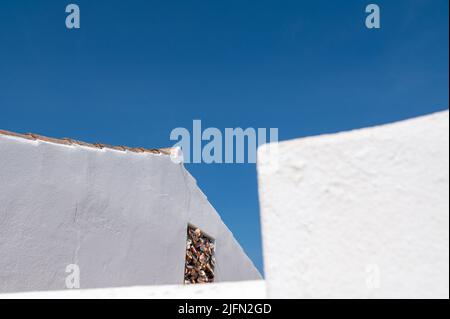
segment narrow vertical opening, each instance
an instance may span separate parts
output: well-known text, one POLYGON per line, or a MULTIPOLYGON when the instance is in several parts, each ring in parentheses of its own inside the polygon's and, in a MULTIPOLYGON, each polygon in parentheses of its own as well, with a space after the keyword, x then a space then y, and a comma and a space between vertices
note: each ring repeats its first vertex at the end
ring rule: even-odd
POLYGON ((188 284, 209 283, 214 282, 215 272, 214 274, 215 266, 215 240, 206 234, 197 227, 190 224, 188 224, 187 229, 186 251, 185 260, 184 283, 188 284))

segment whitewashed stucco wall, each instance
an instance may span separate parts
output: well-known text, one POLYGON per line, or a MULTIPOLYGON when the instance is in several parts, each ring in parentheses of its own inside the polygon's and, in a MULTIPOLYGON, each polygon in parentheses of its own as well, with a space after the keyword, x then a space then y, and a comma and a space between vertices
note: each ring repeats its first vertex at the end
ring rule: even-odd
POLYGON ((125 152, 108 149, 96 149, 75 145, 69 146, 0 135, 0 292, 65 289, 66 265, 77 264, 80 268, 80 288, 92 288, 143 285, 182 284, 183 278, 187 223, 192 223, 216 239, 216 282, 259 279, 260 275, 182 164, 174 164, 167 155, 125 152))
POLYGON ((266 298, 265 282, 262 280, 255 280, 253 281, 240 281, 193 285, 171 285, 141 286, 110 288, 86 289, 73 289, 46 291, 42 291, 15 293, 0 294, 0 299, 262 299, 266 298))
POLYGON ((260 147, 258 154, 258 169, 266 284, 270 298, 449 298, 449 116, 447 111, 427 116, 383 126, 330 135, 293 140, 280 143, 278 147, 279 160, 276 167, 266 163, 268 146, 260 147))

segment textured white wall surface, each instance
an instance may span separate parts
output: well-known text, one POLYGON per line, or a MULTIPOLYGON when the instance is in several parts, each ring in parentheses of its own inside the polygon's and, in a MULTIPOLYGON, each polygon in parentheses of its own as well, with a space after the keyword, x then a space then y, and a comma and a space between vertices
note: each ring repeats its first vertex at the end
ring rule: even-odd
POLYGON ((112 288, 88 289, 69 289, 58 291, 45 291, 18 293, 0 294, 0 299, 99 299, 166 299, 262 299, 266 297, 265 282, 261 280, 253 281, 226 282, 209 284, 187 285, 147 286, 143 286, 112 288))
POLYGON ((330 135, 286 141, 279 144, 277 169, 266 163, 267 145, 258 150, 258 171, 266 283, 269 297, 304 298, 449 298, 449 118, 448 111, 378 127, 330 135))
POLYGON ((34 141, 0 134, 0 292, 10 292, 65 289, 66 265, 77 264, 80 268, 80 288, 93 288, 144 285, 179 284, 183 283, 187 223, 193 223, 216 240, 216 282, 259 279, 260 275, 183 165, 173 163, 167 155, 125 152, 108 149, 97 149, 76 145, 63 145, 40 141, 34 141))

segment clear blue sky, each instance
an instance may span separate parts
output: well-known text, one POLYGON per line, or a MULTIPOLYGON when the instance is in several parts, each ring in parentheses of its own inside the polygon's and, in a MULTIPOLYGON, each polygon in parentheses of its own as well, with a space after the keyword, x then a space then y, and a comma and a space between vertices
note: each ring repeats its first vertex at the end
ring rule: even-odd
MULTIPOLYGON (((329 1, 223 0, 205 1, 162 1, 74 0, 68 1, 0 0, 0 128, 20 132, 33 132, 56 137, 70 137, 92 142, 147 147, 170 147, 169 133, 175 127, 191 128, 193 119, 201 119, 203 126, 224 127, 279 127, 280 140, 346 130, 399 120, 448 108, 449 63, 448 20, 449 0, 329 1), (369 30, 364 27, 365 6, 373 1, 381 7, 381 30, 369 30), (65 29, 65 6, 71 2, 79 4, 81 11, 81 30, 65 29)), ((255 165, 191 165, 187 166, 233 233, 259 269, 263 268, 255 165)))

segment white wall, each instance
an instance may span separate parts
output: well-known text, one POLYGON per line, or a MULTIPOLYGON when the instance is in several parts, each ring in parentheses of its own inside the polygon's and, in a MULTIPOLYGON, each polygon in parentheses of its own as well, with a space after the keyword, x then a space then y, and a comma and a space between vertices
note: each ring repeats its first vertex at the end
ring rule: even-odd
POLYGON ((227 282, 207 284, 185 285, 140 286, 112 288, 86 289, 70 289, 54 291, 42 291, 18 293, 0 294, 0 299, 100 299, 183 299, 262 299, 266 297, 265 282, 261 280, 249 281, 227 282))
POLYGON ((192 223, 216 239, 216 282, 259 279, 260 275, 189 174, 181 164, 174 164, 167 155, 160 155, 91 148, 77 145, 63 145, 40 141, 34 141, 0 134, 0 292, 65 289, 66 268, 67 264, 78 264, 81 271, 81 288, 90 288, 183 283, 187 222, 192 223))
POLYGON ((266 283, 269 297, 300 298, 449 298, 449 120, 448 111, 393 124, 343 133, 294 140, 280 143, 278 148, 279 160, 277 167, 266 163, 268 146, 259 148, 258 169, 266 283))

